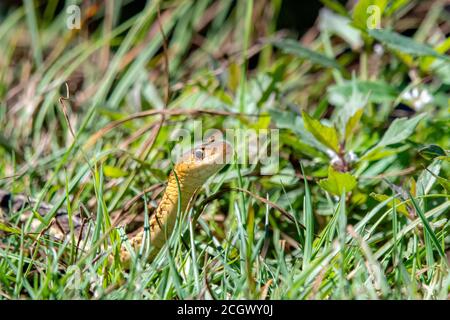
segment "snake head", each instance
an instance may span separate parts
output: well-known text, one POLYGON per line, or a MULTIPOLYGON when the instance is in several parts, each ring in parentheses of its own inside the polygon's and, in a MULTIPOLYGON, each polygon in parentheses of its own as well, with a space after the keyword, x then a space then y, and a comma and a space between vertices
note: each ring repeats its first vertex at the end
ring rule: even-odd
POLYGON ((207 141, 195 147, 183 155, 178 162, 175 167, 178 176, 183 179, 202 184, 210 177, 230 162, 233 151, 232 146, 226 141, 216 135, 210 137, 207 141))

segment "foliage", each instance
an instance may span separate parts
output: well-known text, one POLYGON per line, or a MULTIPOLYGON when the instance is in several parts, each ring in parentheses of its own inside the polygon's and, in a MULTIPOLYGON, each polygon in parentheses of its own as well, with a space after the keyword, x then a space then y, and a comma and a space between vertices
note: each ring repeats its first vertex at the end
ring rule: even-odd
POLYGON ((126 1, 105 1, 104 7, 75 0, 81 7, 81 29, 68 30, 65 10, 57 11, 58 1, 29 1, 23 6, 0 12, 0 187, 55 205, 35 233, 31 228, 31 220, 21 223, 18 213, 0 223, 0 297, 7 299, 118 299, 154 298, 169 299, 205 298, 312 299, 447 299, 450 287, 449 261, 450 239, 449 161, 450 115, 449 14, 442 1, 359 1, 355 8, 327 0, 308 36, 277 30, 281 1, 246 1, 149 1, 141 11, 125 19, 126 1), (133 218, 142 225, 152 211, 159 198, 158 187, 142 195, 144 190, 164 182, 172 167, 173 133, 182 128, 193 132, 200 119, 203 131, 212 128, 280 129, 279 167, 272 175, 261 175, 264 165, 229 165, 208 181, 185 218, 180 218, 166 247, 151 264, 136 259, 128 272, 118 263, 109 266, 104 255, 121 245, 120 236, 133 228, 133 218), (91 249, 78 248, 74 236, 62 243, 38 233, 46 228, 60 206, 83 213, 90 228, 86 241, 91 249), (381 29, 369 30, 366 23, 368 6, 381 4, 381 29), (114 228, 113 223, 118 216, 127 217, 127 230, 114 228), (273 204, 289 212, 293 222, 269 204, 273 204), (161 117, 163 110, 175 111, 161 117), (252 193, 238 193, 238 187, 252 193), (199 223, 191 224, 196 215, 199 223))

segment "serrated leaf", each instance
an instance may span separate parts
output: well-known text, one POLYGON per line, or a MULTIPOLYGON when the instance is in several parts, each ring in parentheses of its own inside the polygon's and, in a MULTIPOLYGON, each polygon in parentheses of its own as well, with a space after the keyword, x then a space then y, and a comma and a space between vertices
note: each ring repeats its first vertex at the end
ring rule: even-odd
POLYGON ((399 34, 395 32, 382 29, 372 29, 374 30, 369 30, 369 34, 377 40, 385 44, 389 47, 404 53, 419 57, 426 56, 430 56, 446 60, 450 60, 450 57, 445 55, 440 54, 431 47, 425 44, 419 43, 408 37, 399 34))
POLYGON ((339 152, 339 141, 336 129, 333 127, 329 127, 324 125, 319 121, 311 117, 306 113, 302 111, 302 115, 304 122, 305 128, 321 143, 336 152, 339 152))
POLYGON ((336 60, 330 58, 320 53, 316 52, 301 45, 297 42, 293 40, 289 39, 284 39, 282 40, 276 40, 271 43, 278 48, 287 53, 289 53, 301 58, 308 60, 312 62, 323 66, 338 69, 343 68, 338 64, 336 60))
POLYGON ((129 174, 125 171, 124 171, 117 167, 106 165, 103 168, 103 169, 105 176, 112 178, 117 178, 126 176, 129 174))
POLYGON ((329 166, 328 171, 328 178, 320 180, 319 185, 325 190, 335 195, 340 195, 344 192, 348 192, 352 190, 356 187, 357 183, 356 178, 349 173, 342 173, 338 171, 334 170, 332 166, 329 166))

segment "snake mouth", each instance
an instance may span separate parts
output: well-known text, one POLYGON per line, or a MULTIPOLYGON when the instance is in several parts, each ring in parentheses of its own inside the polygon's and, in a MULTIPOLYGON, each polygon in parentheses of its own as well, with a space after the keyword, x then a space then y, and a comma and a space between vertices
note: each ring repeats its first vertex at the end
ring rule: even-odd
POLYGON ((232 159, 233 153, 233 149, 232 145, 228 141, 223 138, 222 132, 217 132, 211 135, 206 139, 206 143, 203 144, 203 146, 214 160, 214 164, 224 165, 230 163, 232 159))
POLYGON ((230 143, 226 141, 222 140, 220 141, 216 141, 212 143, 205 144, 195 149, 193 153, 196 163, 201 166, 202 164, 207 165, 223 165, 227 164, 231 162, 233 153, 233 149, 230 143))

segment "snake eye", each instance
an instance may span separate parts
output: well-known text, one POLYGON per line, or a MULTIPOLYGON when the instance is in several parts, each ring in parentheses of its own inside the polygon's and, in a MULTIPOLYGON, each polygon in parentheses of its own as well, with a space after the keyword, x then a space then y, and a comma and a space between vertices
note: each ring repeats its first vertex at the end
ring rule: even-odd
POLYGON ((196 159, 199 160, 203 160, 204 154, 203 150, 201 149, 196 149, 194 153, 196 159))

